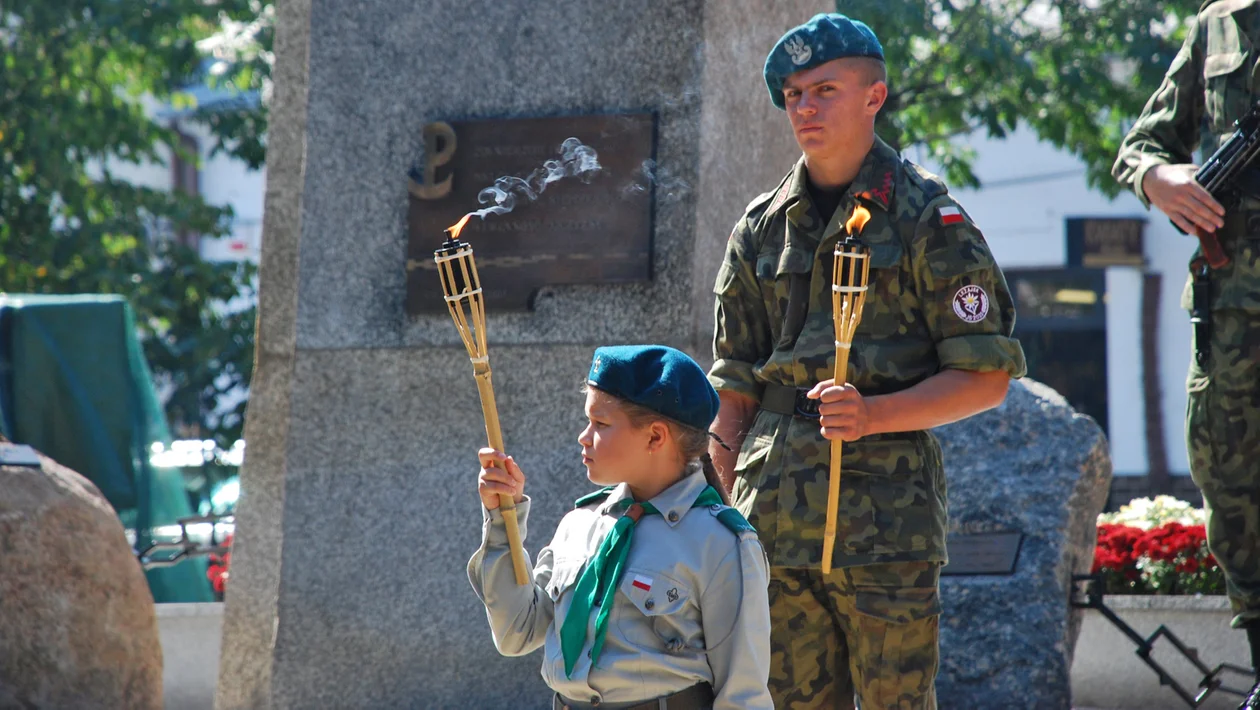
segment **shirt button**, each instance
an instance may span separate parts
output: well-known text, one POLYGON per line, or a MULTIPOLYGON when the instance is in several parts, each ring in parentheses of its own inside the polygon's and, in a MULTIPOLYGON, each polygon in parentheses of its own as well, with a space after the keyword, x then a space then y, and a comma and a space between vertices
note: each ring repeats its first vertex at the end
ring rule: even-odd
POLYGON ((654 599, 649 599, 645 601, 644 605, 647 610, 652 610, 655 605, 654 599))
POLYGON ((677 511, 671 511, 668 515, 668 520, 671 522, 677 522, 679 518, 677 511))

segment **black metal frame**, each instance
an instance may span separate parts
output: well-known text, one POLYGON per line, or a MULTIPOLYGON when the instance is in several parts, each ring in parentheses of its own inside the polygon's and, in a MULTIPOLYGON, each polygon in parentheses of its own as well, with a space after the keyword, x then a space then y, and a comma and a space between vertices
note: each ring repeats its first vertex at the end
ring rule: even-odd
POLYGON ((180 528, 180 537, 174 541, 153 542, 143 550, 135 552, 143 569, 148 569, 172 566, 186 559, 211 554, 225 554, 230 548, 218 539, 218 524, 234 520, 234 515, 193 516, 181 518, 176 521, 180 528), (203 546, 189 539, 187 525, 200 523, 211 523, 209 544, 203 546), (153 553, 174 551, 175 555, 153 558, 153 553))
POLYGON ((1223 692, 1246 699, 1254 688, 1240 689, 1224 685, 1220 675, 1226 673, 1236 673, 1251 679, 1254 675, 1252 669, 1222 662, 1214 668, 1209 668, 1199 657, 1198 651, 1185 645, 1172 631, 1162 624, 1148 637, 1144 638, 1104 603, 1103 580, 1101 575, 1074 575, 1070 603, 1073 608, 1097 610, 1137 645, 1136 655, 1158 674, 1160 685, 1170 687, 1190 708, 1198 708, 1215 692, 1223 692), (1151 655, 1155 643, 1163 637, 1202 674, 1197 693, 1193 695, 1173 678, 1151 655))

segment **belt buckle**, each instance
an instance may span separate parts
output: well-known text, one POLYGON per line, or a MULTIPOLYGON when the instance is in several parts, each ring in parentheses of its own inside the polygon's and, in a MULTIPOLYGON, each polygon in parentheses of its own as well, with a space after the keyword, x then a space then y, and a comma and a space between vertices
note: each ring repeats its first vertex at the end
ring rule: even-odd
POLYGON ((802 388, 798 388, 796 393, 794 405, 794 414, 797 416, 815 420, 820 419, 821 415, 819 409, 820 400, 816 399, 811 399, 806 396, 809 389, 802 388))

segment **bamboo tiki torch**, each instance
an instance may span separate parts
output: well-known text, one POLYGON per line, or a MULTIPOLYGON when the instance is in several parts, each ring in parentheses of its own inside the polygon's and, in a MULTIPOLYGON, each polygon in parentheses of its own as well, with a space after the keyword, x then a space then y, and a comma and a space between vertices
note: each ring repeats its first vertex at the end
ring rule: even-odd
MULTIPOLYGON (((849 356, 853 337, 860 321, 867 290, 871 249, 858 238, 870 215, 869 211, 858 204, 846 224, 847 237, 837 243, 835 250, 832 291, 833 317, 835 332, 835 361, 834 384, 840 386, 846 382, 849 356)), ((831 573, 840 493, 842 448, 843 442, 833 439, 830 444, 830 463, 828 496, 822 558, 822 570, 825 575, 831 573)))
MULTIPOLYGON (((471 360, 481 403, 489 447, 503 452, 504 444, 493 389, 486 340, 484 300, 472 248, 468 243, 459 241, 458 235, 470 217, 466 216, 455 225, 445 231, 447 239, 434 254, 441 280, 446 303, 471 360)), ((504 519, 517 585, 526 585, 530 580, 513 497, 509 495, 500 495, 500 511, 504 519)))

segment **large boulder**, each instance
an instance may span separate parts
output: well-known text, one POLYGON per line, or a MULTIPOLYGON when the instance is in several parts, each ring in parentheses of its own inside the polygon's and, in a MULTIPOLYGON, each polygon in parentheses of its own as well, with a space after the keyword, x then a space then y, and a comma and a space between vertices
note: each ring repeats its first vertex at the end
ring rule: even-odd
POLYGON ((91 481, 41 455, 39 467, 0 464, 0 707, 132 710, 161 709, 163 662, 153 599, 142 571, 114 511, 91 481))
POLYGON ((1091 570, 1098 517, 1106 503, 1111 477, 1109 449, 1100 427, 1090 417, 1075 412, 1056 391, 1028 378, 1012 383, 1002 407, 935 431, 942 445, 949 492, 951 531, 951 562, 962 562, 961 547, 993 533, 1024 533, 1013 575, 943 576, 942 580, 941 666, 937 686, 941 707, 982 710, 1011 708, 1069 710, 1071 700, 1069 673, 1083 612, 1070 609, 1071 577, 1091 570))

